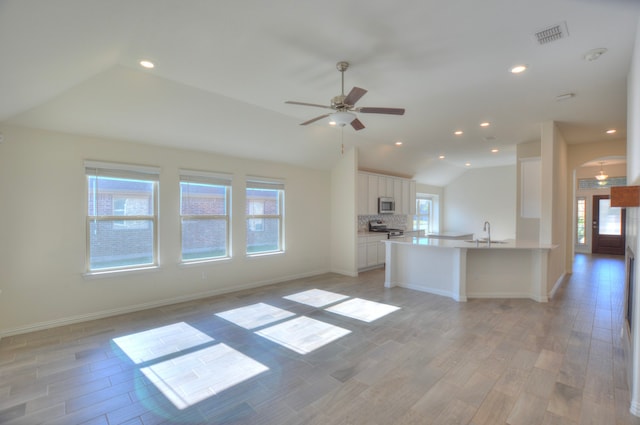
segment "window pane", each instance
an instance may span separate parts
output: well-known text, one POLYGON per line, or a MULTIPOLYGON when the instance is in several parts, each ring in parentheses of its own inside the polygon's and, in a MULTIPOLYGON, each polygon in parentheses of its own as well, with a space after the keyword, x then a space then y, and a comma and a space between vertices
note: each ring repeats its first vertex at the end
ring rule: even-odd
POLYGON ((621 208, 610 208, 610 199, 599 199, 599 235, 621 235, 621 208))
POLYGON ((280 191, 271 189, 255 189, 247 188, 246 215, 280 215, 279 206, 279 201, 278 196, 280 191))
POLYGON ((247 253, 269 252, 278 251, 280 250, 279 238, 280 234, 280 218, 262 218, 260 219, 251 219, 247 220, 247 253), (253 220, 259 220, 258 224, 253 220))
POLYGON ((180 182, 181 194, 181 215, 227 215, 226 186, 222 186, 185 182, 180 182))
POLYGON ((91 270, 147 265, 154 264, 153 244, 154 239, 153 220, 138 220, 126 221, 105 220, 89 222, 90 266, 91 270), (129 222, 140 223, 133 226, 120 226, 115 223, 129 222))
POLYGON ((88 176, 88 216, 115 216, 154 215, 153 189, 154 181, 133 180, 105 177, 88 176))
POLYGON ((227 257, 227 223, 226 219, 182 219, 182 260, 190 260, 227 257))
POLYGON ((583 198, 578 198, 577 201, 577 236, 576 234, 577 243, 582 245, 586 244, 586 200, 583 198))

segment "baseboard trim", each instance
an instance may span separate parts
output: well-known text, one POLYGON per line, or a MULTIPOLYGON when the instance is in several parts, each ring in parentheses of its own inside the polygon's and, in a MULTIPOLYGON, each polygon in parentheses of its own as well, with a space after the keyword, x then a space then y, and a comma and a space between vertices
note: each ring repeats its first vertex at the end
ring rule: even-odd
POLYGON ((213 290, 144 303, 86 314, 72 316, 20 326, 3 330, 0 331, 0 339, 11 336, 23 334, 68 325, 120 315, 175 304, 211 297, 273 284, 282 283, 292 280, 316 276, 332 272, 328 269, 287 276, 248 283, 239 286, 219 288, 213 290))
POLYGON ((564 272, 557 280, 554 285, 548 296, 548 299, 553 299, 553 297, 567 277, 569 273, 564 272))
POLYGON ((458 300, 455 294, 451 292, 428 288, 419 285, 409 284, 395 283, 391 286, 395 286, 404 288, 433 294, 446 297, 451 298, 456 301, 465 301, 467 300, 458 300))
POLYGON ((533 300, 537 302, 546 302, 549 300, 545 297, 541 297, 530 293, 518 292, 483 292, 481 293, 467 293, 467 298, 488 299, 529 299, 533 300))

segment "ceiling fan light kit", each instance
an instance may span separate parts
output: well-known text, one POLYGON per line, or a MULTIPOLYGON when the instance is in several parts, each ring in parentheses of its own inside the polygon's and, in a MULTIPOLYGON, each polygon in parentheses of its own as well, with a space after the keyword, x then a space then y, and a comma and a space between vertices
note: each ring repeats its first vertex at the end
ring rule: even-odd
POLYGON ((320 120, 329 116, 329 124, 341 127, 350 124, 354 130, 360 130, 365 128, 364 124, 360 121, 354 112, 363 113, 369 113, 393 115, 403 115, 405 111, 403 108, 367 107, 354 107, 358 100, 367 93, 367 90, 358 87, 354 87, 346 96, 344 92, 344 73, 349 67, 349 63, 345 61, 341 61, 336 64, 337 69, 341 74, 341 94, 333 97, 330 106, 318 104, 294 101, 286 101, 285 103, 305 106, 309 106, 330 109, 336 111, 321 115, 301 123, 300 125, 307 125, 320 120))
POLYGON ((330 114, 329 119, 329 124, 342 127, 356 119, 356 115, 350 112, 340 111, 330 114))

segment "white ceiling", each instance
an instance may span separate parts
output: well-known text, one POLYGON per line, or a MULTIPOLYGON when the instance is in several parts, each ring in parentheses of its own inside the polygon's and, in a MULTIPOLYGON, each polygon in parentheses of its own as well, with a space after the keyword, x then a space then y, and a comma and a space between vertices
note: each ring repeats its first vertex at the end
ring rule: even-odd
POLYGON ((325 0, 317 2, 294 0, 0 0, 0 122, 81 134, 93 135, 291 163, 314 168, 330 168, 340 157, 341 135, 346 148, 358 146, 360 167, 415 177, 419 182, 442 185, 465 171, 465 161, 476 167, 515 164, 515 144, 539 139, 539 123, 554 119, 569 144, 626 138, 626 80, 640 9, 637 0, 397 0, 325 0), (342 59, 352 63, 345 75, 345 92, 356 86, 369 90, 357 106, 405 107, 405 116, 358 114, 366 129, 356 132, 348 126, 343 131, 328 126, 324 120, 304 127, 298 124, 327 111, 317 108, 285 104, 286 99, 327 105, 340 91, 340 75, 334 65, 342 59), (533 34, 541 29, 566 22, 568 37, 540 46, 533 34), (585 61, 583 55, 593 48, 607 48, 608 52, 596 61, 585 61), (526 63, 530 69, 520 76, 508 73, 510 66, 526 63), (137 65, 143 57, 155 61, 156 68, 149 71, 137 65), (556 102, 555 96, 571 92, 576 97, 556 102), (614 136, 603 134, 610 127, 619 130, 614 136), (478 124, 486 120, 493 125, 483 129, 478 124), (465 131, 461 137, 452 135, 457 128, 465 131), (392 145, 397 139, 405 143, 401 148, 392 145))

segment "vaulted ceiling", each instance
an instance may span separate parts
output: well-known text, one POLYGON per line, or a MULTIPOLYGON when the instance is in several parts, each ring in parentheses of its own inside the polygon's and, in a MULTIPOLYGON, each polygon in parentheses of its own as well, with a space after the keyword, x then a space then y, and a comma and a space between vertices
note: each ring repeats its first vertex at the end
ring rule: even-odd
POLYGON ((341 156, 341 145, 358 148, 360 167, 413 177, 424 183, 442 185, 469 168, 514 164, 516 144, 539 139, 539 123, 554 119, 568 144, 626 138, 626 81, 640 10, 640 2, 633 0, 415 0, 383 1, 217 0, 0 0, 0 122, 31 127, 285 162, 313 168, 330 168, 341 156), (356 86, 369 90, 357 106, 405 107, 405 116, 358 114, 366 129, 333 128, 324 119, 305 126, 298 125, 328 110, 283 103, 290 100, 326 105, 341 91, 337 61, 351 63, 345 74, 345 92, 356 86), (535 34, 554 26, 562 31, 560 39, 541 44, 535 34), (584 58, 589 51, 603 48, 607 51, 594 61, 584 58), (513 65, 525 64, 529 69, 518 75, 508 72, 513 65), (155 68, 148 70, 138 65, 141 59, 153 60, 155 68), (573 94, 562 101, 557 96, 573 94), (616 134, 604 134, 614 127, 616 134))

